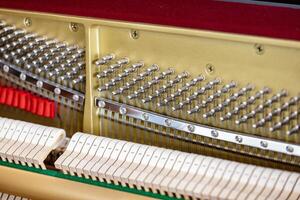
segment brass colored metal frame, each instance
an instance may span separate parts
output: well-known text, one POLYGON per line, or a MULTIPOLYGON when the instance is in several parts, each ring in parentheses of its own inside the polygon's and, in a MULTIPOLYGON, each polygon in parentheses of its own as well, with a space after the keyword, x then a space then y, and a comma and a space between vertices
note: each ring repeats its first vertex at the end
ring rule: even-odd
MULTIPOLYGON (((135 61, 143 60, 146 65, 156 63, 163 69, 172 67, 179 71, 186 70, 193 74, 204 74, 208 77, 220 77, 226 81, 235 80, 240 85, 245 85, 250 82, 258 88, 267 86, 277 91, 283 88, 289 91, 290 95, 295 95, 299 92, 300 78, 300 42, 294 41, 216 32, 134 23, 54 14, 0 9, 0 18, 19 27, 71 43, 75 43, 86 48, 86 75, 87 73, 83 125, 83 131, 97 135, 101 135, 146 143, 150 144, 154 141, 156 145, 185 149, 190 152, 197 152, 195 145, 185 143, 175 140, 174 144, 162 136, 149 136, 149 132, 126 125, 121 125, 109 119, 99 118, 99 109, 95 107, 95 97, 100 96, 96 89, 99 83, 94 74, 99 71, 94 64, 94 60, 108 53, 114 53, 119 57, 128 57, 135 61), (33 22, 29 26, 23 21, 29 19, 33 22), (207 71, 207 66, 212 66, 212 71, 207 71), (133 37, 132 33, 139 34, 133 37)), ((105 189, 53 178, 21 171, 0 166, 0 189, 4 188, 6 192, 10 192, 35 198, 64 199, 87 199, 87 194, 89 199, 110 198, 131 199, 140 197, 125 194, 121 192, 111 193, 105 189), (72 195, 66 192, 70 191, 74 192, 72 195), (46 188, 43 184, 48 183, 46 188)), ((205 144, 211 140, 203 138, 205 144)), ((299 136, 293 136, 295 140, 299 140, 299 136)), ((249 151, 246 147, 243 151, 249 151)))
POLYGON ((96 90, 97 81, 94 75, 97 71, 93 63, 94 60, 104 54, 115 52, 119 56, 127 56, 135 60, 143 59, 146 64, 156 63, 165 68, 172 66, 176 69, 182 69, 183 68, 193 74, 203 73, 209 76, 221 77, 225 80, 238 80, 240 85, 244 85, 249 82, 255 83, 258 88, 265 86, 271 87, 274 91, 282 89, 283 87, 289 91, 291 95, 297 94, 298 88, 294 86, 300 85, 298 77, 300 70, 299 66, 300 62, 300 42, 287 40, 215 32, 154 25, 133 23, 117 21, 69 16, 45 13, 31 12, 4 9, 0 9, 0 18, 19 27, 23 27, 32 31, 72 43, 75 43, 86 48, 86 62, 87 82, 84 123, 84 131, 99 134, 100 130, 97 113, 94 107, 94 99, 89 97, 99 96, 96 90), (206 64, 210 64, 214 66, 214 73, 206 74, 206 64), (139 38, 135 39, 131 37, 132 30, 138 30, 139 38), (24 20, 29 17, 32 22, 30 27, 24 26, 24 20), (71 23, 75 23, 79 26, 75 32, 70 29, 71 23), (153 53, 159 49, 159 54, 153 53))

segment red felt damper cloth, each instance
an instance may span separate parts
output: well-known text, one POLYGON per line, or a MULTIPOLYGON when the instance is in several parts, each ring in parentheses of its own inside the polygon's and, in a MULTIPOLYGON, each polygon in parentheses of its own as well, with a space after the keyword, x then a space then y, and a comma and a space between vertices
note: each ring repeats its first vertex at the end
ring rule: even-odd
POLYGON ((106 0, 53 0, 44 2, 40 0, 0 0, 0 8, 7 8, 24 10, 65 14, 90 17, 112 19, 125 21, 138 22, 166 25, 218 31, 270 37, 296 40, 300 40, 300 9, 284 7, 280 7, 261 5, 246 4, 234 2, 230 2, 199 0, 106 0))
POLYGON ((55 106, 55 102, 39 96, 32 94, 29 92, 18 89, 11 87, 5 87, 0 85, 0 104, 3 104, 24 110, 43 117, 50 118, 54 118, 56 113, 55 106))

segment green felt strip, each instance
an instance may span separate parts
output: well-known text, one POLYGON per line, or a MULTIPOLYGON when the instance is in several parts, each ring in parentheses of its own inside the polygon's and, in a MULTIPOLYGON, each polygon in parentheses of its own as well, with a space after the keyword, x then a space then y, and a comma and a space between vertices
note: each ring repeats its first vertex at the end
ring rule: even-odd
POLYGON ((95 180, 83 178, 62 173, 63 172, 48 169, 46 170, 41 169, 32 167, 20 165, 19 164, 11 163, 3 161, 0 160, 0 165, 17 169, 31 172, 50 176, 69 180, 83 183, 97 186, 116 190, 127 192, 159 199, 168 200, 178 200, 178 199, 174 197, 164 196, 166 195, 156 194, 151 192, 147 192, 143 190, 139 190, 134 188, 124 187, 120 185, 116 185, 98 181, 93 181, 95 180))

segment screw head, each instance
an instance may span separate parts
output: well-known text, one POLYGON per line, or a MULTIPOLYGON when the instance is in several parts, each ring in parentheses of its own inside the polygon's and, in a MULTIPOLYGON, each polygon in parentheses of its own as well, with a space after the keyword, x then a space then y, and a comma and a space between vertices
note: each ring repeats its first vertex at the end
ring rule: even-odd
POLYGON ((3 71, 7 73, 9 72, 9 66, 5 65, 3 67, 3 71))
POLYGON ((70 26, 70 30, 73 32, 77 32, 79 29, 79 25, 77 23, 71 22, 69 26, 70 26))
POLYGON ((235 139, 238 143, 242 143, 243 139, 242 137, 237 135, 236 137, 235 135, 235 139))
POLYGON ((149 115, 147 113, 143 113, 142 116, 145 121, 149 120, 149 115))
POLYGON ((38 81, 37 80, 36 85, 38 88, 42 88, 43 86, 43 82, 42 81, 38 81))
POLYGON ((127 112, 127 108, 125 106, 121 106, 119 109, 120 114, 125 115, 127 112))
POLYGON ((72 98, 74 101, 79 101, 79 96, 75 94, 74 94, 72 98))
POLYGON ((261 44, 255 44, 254 46, 256 53, 256 54, 261 55, 263 54, 265 50, 263 45, 261 44))
POLYGON ((140 35, 138 30, 131 30, 130 34, 132 39, 138 39, 140 35))
POLYGON ((294 148, 291 146, 286 146, 286 151, 290 153, 293 153, 294 152, 294 148))
POLYGON ((205 70, 208 75, 210 75, 214 73, 215 69, 215 67, 211 64, 208 63, 205 67, 205 70))
POLYGON ((59 88, 55 88, 54 91, 54 93, 58 95, 61 94, 61 89, 59 88))
POLYGON ((260 144, 263 148, 267 148, 268 147, 268 143, 265 141, 261 141, 260 144))
POLYGON ((23 81, 27 80, 26 79, 26 75, 23 73, 20 74, 20 79, 23 81))
POLYGON ((100 100, 99 102, 98 100, 97 106, 101 108, 103 108, 107 105, 106 104, 104 101, 100 100))
POLYGON ((172 122, 170 119, 167 119, 166 118, 165 123, 167 126, 171 126, 172 122))
POLYGON ((212 129, 211 134, 213 137, 218 137, 219 134, 217 130, 213 130, 212 129))
POLYGON ((24 20, 24 24, 26 27, 30 27, 32 25, 32 21, 31 18, 26 17, 24 20))
POLYGON ((190 132, 194 132, 195 130, 195 126, 192 125, 188 125, 187 127, 190 132))

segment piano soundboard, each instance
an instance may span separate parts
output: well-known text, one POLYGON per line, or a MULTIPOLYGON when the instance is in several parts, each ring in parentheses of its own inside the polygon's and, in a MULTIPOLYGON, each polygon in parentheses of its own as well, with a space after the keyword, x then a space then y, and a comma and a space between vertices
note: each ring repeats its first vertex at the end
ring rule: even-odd
POLYGON ((10 200, 25 199, 93 199, 112 198, 145 199, 149 198, 166 199, 300 199, 300 95, 299 86, 300 42, 292 40, 271 38, 141 23, 6 9, 0 9, 0 194, 0 199, 10 200), (25 182, 32 177, 32 185, 25 182))

